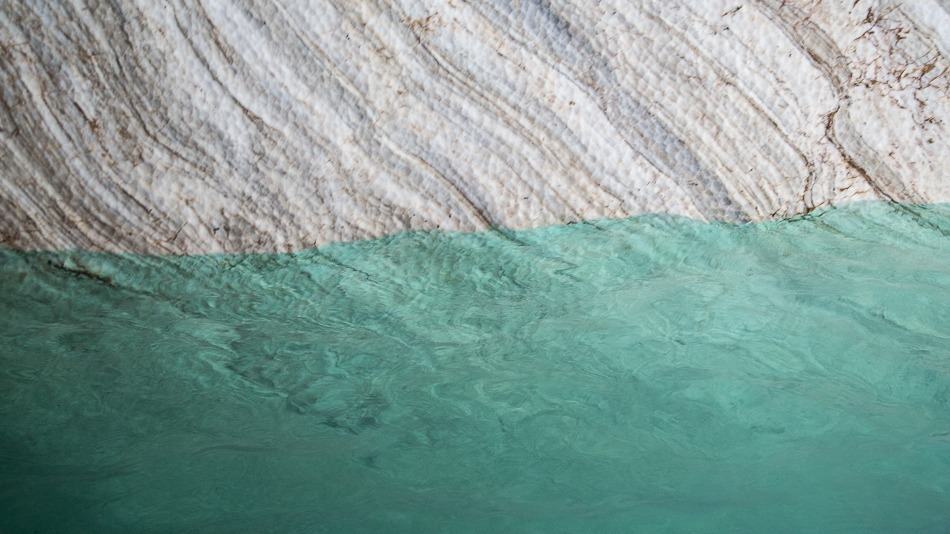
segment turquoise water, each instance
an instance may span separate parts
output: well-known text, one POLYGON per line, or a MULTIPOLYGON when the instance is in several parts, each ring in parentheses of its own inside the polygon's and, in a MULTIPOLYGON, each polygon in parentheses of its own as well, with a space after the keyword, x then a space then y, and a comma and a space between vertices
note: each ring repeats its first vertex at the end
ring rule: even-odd
POLYGON ((297 254, 154 257, 0 251, 0 532, 867 532, 949 532, 950 523, 950 206, 906 207, 860 203, 791 221, 739 226, 656 216, 521 231, 472 234, 410 233, 373 241, 334 245, 297 254))

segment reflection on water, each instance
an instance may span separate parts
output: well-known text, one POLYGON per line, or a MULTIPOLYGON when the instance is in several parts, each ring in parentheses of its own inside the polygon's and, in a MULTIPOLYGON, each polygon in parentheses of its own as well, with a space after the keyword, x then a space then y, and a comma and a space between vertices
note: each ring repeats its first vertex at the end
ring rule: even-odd
POLYGON ((414 233, 293 254, 166 258, 0 251, 0 531, 272 532, 699 531, 943 531, 950 522, 950 219, 950 208, 859 204, 794 221, 738 226, 654 216, 524 231, 471 234, 414 233))

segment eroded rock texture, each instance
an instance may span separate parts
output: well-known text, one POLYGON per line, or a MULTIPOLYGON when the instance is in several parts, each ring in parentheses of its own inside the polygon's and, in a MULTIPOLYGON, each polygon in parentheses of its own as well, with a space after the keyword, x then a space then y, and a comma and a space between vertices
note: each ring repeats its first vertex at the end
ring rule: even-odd
POLYGON ((874 198, 914 203, 950 200, 948 133, 950 117, 950 5, 945 0, 881 1, 503 1, 466 3, 461 1, 122 2, 0 0, 0 237, 4 246, 172 253, 292 249, 419 228, 478 229, 493 226, 520 227, 648 212, 669 212, 703 219, 756 220, 799 214, 828 203, 874 198))

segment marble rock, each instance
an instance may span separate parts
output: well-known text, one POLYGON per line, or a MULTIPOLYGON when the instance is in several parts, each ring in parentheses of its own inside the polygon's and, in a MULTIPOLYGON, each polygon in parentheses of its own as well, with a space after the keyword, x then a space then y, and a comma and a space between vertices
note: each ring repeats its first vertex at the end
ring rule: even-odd
POLYGON ((945 0, 871 1, 737 0, 463 1, 162 1, 0 0, 0 243, 8 247, 182 254, 223 251, 286 251, 416 229, 475 230, 493 227, 520 228, 663 211, 704 220, 751 221, 794 216, 830 204, 869 198, 911 203, 950 201, 950 73, 950 4, 945 0))

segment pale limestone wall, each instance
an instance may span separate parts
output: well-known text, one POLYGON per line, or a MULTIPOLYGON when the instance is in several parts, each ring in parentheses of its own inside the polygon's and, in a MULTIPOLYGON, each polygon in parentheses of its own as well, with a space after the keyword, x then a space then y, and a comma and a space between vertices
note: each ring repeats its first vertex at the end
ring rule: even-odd
POLYGON ((950 201, 950 4, 946 0, 868 1, 695 0, 627 1, 287 1, 281 2, 0 0, 0 239, 3 245, 24 248, 77 248, 166 253, 292 249, 421 228, 474 230, 494 225, 519 228, 585 219, 664 211, 704 219, 751 220, 791 216, 830 203, 875 198, 912 202, 950 201))

